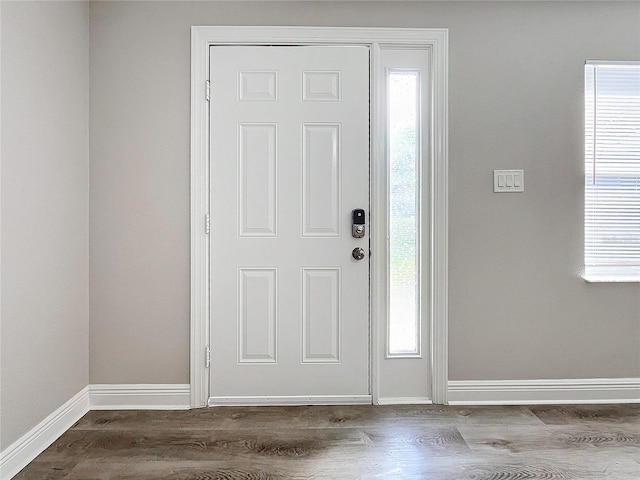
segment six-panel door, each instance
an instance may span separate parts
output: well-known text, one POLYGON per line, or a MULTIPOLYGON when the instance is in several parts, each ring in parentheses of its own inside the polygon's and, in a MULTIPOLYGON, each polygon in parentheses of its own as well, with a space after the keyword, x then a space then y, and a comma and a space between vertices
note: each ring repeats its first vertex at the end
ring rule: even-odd
POLYGON ((369 192, 369 50, 364 47, 273 47, 225 46, 211 48, 211 329, 210 403, 270 401, 304 402, 313 397, 334 397, 334 401, 366 401, 369 391, 369 323, 368 319, 369 255, 357 262, 351 255, 353 249, 360 246, 368 252, 368 224, 364 238, 354 239, 351 233, 351 211, 359 207, 368 212, 369 192))

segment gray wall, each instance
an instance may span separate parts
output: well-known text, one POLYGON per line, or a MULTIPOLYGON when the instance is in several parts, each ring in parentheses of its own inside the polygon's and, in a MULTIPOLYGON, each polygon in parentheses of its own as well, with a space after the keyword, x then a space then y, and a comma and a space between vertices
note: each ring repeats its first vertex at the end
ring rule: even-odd
POLYGON ((88 240, 88 157, 89 55, 88 4, 84 2, 2 2, 1 48, 2 62, 1 93, 2 99, 1 178, 1 293, 2 299, 0 448, 3 449, 88 385, 88 330, 89 326, 88 291, 89 269, 88 240))
POLYGON ((450 379, 518 379, 640 376, 640 284, 590 285, 579 278, 582 263, 583 101, 583 66, 585 59, 640 59, 640 3, 592 2, 409 2, 324 2, 293 2, 97 2, 91 4, 91 151, 90 238, 91 282, 90 378, 92 383, 188 383, 189 344, 189 125, 190 25, 290 25, 448 27, 450 33, 450 379), (527 192, 523 194, 492 194, 493 168, 525 168, 527 192))

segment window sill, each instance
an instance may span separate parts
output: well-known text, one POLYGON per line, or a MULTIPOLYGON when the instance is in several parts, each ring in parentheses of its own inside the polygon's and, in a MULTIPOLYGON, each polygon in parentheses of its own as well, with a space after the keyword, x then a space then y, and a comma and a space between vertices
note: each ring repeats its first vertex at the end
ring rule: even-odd
POLYGON ((636 277, 617 277, 613 276, 593 275, 583 275, 582 278, 588 283, 640 283, 640 276, 636 277))
POLYGON ((582 277, 587 283, 640 283, 640 267, 598 267, 586 267, 588 271, 583 274, 582 277))

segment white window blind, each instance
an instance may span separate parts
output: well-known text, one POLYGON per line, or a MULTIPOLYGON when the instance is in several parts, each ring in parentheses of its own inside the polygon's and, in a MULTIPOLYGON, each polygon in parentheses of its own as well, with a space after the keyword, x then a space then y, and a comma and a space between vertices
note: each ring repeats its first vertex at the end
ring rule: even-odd
POLYGON ((640 62, 588 62, 585 67, 585 279, 590 280, 613 281, 640 281, 640 62))

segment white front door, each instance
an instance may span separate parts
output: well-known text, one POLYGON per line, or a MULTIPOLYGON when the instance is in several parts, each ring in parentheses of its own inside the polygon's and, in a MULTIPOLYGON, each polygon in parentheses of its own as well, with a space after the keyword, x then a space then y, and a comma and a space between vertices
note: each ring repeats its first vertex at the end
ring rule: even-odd
POLYGON ((370 402, 369 373, 369 48, 356 46, 215 46, 211 48, 210 180, 211 242, 210 404, 370 402), (352 210, 363 209, 367 216, 365 237, 357 239, 352 236, 352 210), (353 258, 351 251, 360 246, 366 254, 360 261, 353 258))

